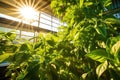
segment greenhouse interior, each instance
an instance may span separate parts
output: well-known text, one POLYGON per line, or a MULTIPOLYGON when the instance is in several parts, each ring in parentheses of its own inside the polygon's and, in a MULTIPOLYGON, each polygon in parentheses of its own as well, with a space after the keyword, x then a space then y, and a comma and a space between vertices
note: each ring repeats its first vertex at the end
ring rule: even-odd
POLYGON ((0 0, 0 80, 120 80, 120 0, 0 0))

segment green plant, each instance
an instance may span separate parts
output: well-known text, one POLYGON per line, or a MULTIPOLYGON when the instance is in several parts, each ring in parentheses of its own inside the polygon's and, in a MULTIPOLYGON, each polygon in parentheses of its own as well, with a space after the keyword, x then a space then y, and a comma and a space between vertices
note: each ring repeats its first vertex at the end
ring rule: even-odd
MULTIPOLYGON (((62 26, 59 28, 59 32, 55 34, 48 34, 45 36, 41 34, 40 34, 36 37, 35 37, 38 41, 34 43, 29 42, 31 41, 26 40, 25 42, 20 42, 19 40, 19 44, 14 44, 12 43, 14 39, 10 39, 11 37, 9 39, 4 35, 9 42, 15 47, 15 51, 12 47, 13 53, 0 62, 7 60, 11 63, 8 67, 8 71, 6 75, 11 75, 11 79, 16 80, 111 80, 109 79, 118 80, 120 77, 119 73, 120 71, 119 64, 120 56, 119 58, 120 48, 119 25, 120 25, 119 20, 120 19, 115 19, 113 15, 108 15, 110 14, 105 15, 104 12, 105 9, 110 9, 110 5, 111 1, 109 0, 102 0, 104 1, 96 0, 52 0, 51 5, 51 6, 58 17, 62 19, 62 21, 67 23, 67 26, 62 26)), ((2 51, 3 49, 1 51, 1 56, 4 51, 2 51)), ((2 45, 1 48, 5 48, 2 45)), ((8 33, 4 33, 2 34, 6 34, 8 33)))
POLYGON ((16 34, 14 32, 10 32, 4 33, 6 32, 0 32, 0 63, 3 62, 5 62, 3 61, 11 55, 13 55, 13 53, 17 50, 17 46, 14 44, 13 43, 16 37, 16 34))
POLYGON ((75 65, 77 65, 77 63, 80 65, 85 65, 80 68, 82 73, 80 74, 79 72, 79 79, 92 80, 97 80, 95 79, 104 80, 109 80, 111 79, 118 80, 120 76, 119 75, 119 24, 120 19, 115 19, 113 15, 109 14, 110 13, 106 14, 105 9, 109 10, 111 5, 111 0, 102 0, 104 1, 96 0, 59 0, 53 0, 51 6, 58 17, 62 18, 63 21, 67 23, 67 25, 65 28, 61 29, 61 33, 63 30, 64 34, 62 32, 61 35, 65 36, 65 40, 66 39, 73 44, 74 48, 77 49, 78 53, 73 55, 75 55, 75 56, 79 55, 79 60, 75 59, 76 63, 75 65), (79 61, 80 59, 80 63, 79 61))

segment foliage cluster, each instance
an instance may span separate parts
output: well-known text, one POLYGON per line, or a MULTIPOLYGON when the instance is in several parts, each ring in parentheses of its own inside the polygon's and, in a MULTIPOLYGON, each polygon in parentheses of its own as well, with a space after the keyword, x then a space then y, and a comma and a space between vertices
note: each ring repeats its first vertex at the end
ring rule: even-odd
POLYGON ((11 32, 5 33, 1 32, 0 39, 0 62, 9 61, 10 65, 8 67, 8 71, 6 75, 10 76, 14 80, 112 80, 116 80, 120 79, 120 34, 119 30, 120 23, 119 19, 115 19, 113 15, 104 15, 105 10, 110 8, 111 0, 58 0, 52 0, 51 5, 51 6, 58 17, 62 19, 62 21, 67 23, 67 26, 62 26, 59 28, 59 32, 56 34, 48 34, 44 35, 40 34, 32 39, 36 38, 38 42, 32 43, 27 40, 23 42, 15 39, 15 34, 11 32))

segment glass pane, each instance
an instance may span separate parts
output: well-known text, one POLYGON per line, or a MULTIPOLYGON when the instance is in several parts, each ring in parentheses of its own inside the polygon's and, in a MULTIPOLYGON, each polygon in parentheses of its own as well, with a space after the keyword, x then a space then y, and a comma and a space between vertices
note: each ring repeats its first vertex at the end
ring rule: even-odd
POLYGON ((16 34, 20 34, 20 30, 16 30, 16 34))
POLYGON ((20 34, 20 31, 18 30, 8 28, 2 27, 0 27, 0 31, 6 32, 15 31, 17 33, 15 34, 20 34))
POLYGON ((53 23, 57 23, 60 24, 60 20, 54 17, 53 16, 52 21, 53 23))
POLYGON ((9 28, 0 27, 0 31, 8 32, 14 30, 9 28))
POLYGON ((46 29, 51 30, 51 26, 41 23, 40 22, 40 27, 46 29))
POLYGON ((59 27, 60 25, 61 24, 52 23, 52 27, 59 27))
POLYGON ((51 16, 47 14, 43 13, 41 13, 40 17, 43 18, 50 20, 51 20, 51 16))
POLYGON ((52 27, 52 30, 56 32, 58 32, 58 29, 56 27, 52 27))
POLYGON ((41 18, 40 21, 41 23, 45 23, 46 24, 51 25, 51 21, 49 21, 45 19, 41 18))
MULTIPOLYGON (((21 38, 28 40, 32 38, 33 37, 25 36, 21 36, 21 38)), ((33 39, 29 41, 33 42, 35 40, 33 39)))
POLYGON ((35 35, 33 34, 35 33, 31 32, 22 31, 21 34, 24 35, 28 36, 31 37, 29 36, 33 37, 35 35))
POLYGON ((38 22, 36 21, 37 22, 32 22, 34 23, 30 24, 36 27, 38 27, 38 22))

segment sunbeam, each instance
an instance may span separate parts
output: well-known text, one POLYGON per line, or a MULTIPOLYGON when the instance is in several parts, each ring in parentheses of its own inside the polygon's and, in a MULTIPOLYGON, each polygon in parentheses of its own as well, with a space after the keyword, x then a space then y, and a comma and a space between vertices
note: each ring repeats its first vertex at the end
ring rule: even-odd
MULTIPOLYGON (((23 25, 20 25, 22 20, 22 24, 23 23, 27 24, 26 23, 30 25, 31 25, 31 26, 28 27, 28 29, 32 29, 32 24, 32 22, 36 21, 37 19, 38 21, 39 12, 37 10, 40 8, 38 6, 41 1, 42 0, 35 1, 37 0, 13 0, 13 3, 11 3, 8 1, 5 2, 11 6, 13 7, 8 9, 12 12, 8 13, 8 14, 13 16, 21 20, 21 22, 20 20, 16 26, 18 29, 19 26, 23 27, 23 25)), ((15 22, 13 21, 11 22, 9 23, 12 24, 15 22)))
POLYGON ((37 13, 35 10, 34 8, 33 10, 33 8, 29 6, 26 6, 19 9, 21 15, 25 18, 29 20, 35 19, 37 17, 35 17, 37 13))

